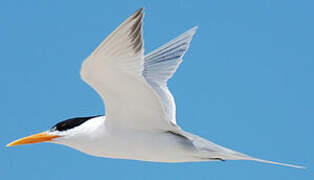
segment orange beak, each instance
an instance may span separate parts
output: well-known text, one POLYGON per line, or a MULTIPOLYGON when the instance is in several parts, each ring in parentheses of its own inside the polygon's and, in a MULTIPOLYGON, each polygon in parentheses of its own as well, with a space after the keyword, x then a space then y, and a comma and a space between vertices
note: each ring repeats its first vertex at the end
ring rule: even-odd
POLYGON ((25 137, 14 141, 6 145, 7 147, 26 144, 31 144, 35 143, 44 142, 50 141, 55 138, 59 137, 61 136, 55 135, 51 135, 46 132, 41 132, 43 133, 40 133, 25 137))

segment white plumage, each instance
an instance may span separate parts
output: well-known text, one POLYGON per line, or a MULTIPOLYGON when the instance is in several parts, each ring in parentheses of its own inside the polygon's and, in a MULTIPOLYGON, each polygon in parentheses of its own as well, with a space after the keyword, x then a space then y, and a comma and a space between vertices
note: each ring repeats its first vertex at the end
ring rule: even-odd
POLYGON ((205 161, 226 160, 250 160, 301 168, 301 166, 289 165, 255 158, 223 147, 197 136, 182 130, 176 123, 176 109, 174 99, 167 86, 167 82, 172 76, 182 61, 182 57, 187 50, 197 28, 195 27, 186 32, 159 48, 144 56, 144 44, 142 35, 143 9, 139 9, 108 36, 82 64, 81 73, 82 79, 94 89, 103 99, 106 109, 106 116, 93 117, 89 120, 80 119, 68 121, 58 124, 50 130, 12 142, 8 146, 40 142, 44 141, 61 144, 77 149, 88 154, 100 157, 130 159, 147 161, 168 162, 205 161))
MULTIPOLYGON (((254 160, 278 164, 282 164, 273 162, 256 159, 220 146, 199 137, 183 131, 176 123, 176 109, 174 99, 167 86, 167 82, 172 76, 182 61, 182 57, 188 48, 197 27, 195 27, 159 48, 144 56, 142 31, 143 9, 140 9, 131 16, 124 22, 100 44, 96 50, 85 60, 82 66, 81 73, 82 79, 95 89, 102 98, 106 106, 106 120, 103 116, 105 131, 113 133, 108 136, 104 142, 104 148, 94 155, 106 157, 123 158, 150 161, 175 162, 191 161, 232 160, 254 160), (108 148, 106 144, 111 144, 110 153, 106 154, 104 149, 108 148)), ((83 148, 82 151, 89 153, 89 149, 83 148)))

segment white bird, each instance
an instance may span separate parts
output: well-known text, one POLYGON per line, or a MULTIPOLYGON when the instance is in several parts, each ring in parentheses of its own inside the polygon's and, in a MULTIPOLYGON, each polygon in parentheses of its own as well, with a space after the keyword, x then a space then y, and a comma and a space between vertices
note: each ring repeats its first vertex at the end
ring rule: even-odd
POLYGON ((167 86, 167 82, 172 76, 182 61, 182 57, 187 50, 197 27, 191 29, 159 48, 144 56, 142 28, 143 18, 143 9, 141 8, 128 18, 105 39, 83 63, 81 69, 81 78, 88 84, 100 95, 106 106, 106 116, 79 117, 70 119, 60 122, 47 131, 19 139, 6 146, 10 146, 43 142, 55 143, 71 147, 87 154, 100 157, 139 160, 143 161, 166 162, 216 161, 233 160, 249 160, 282 165, 298 168, 304 167, 264 160, 252 157, 221 146, 193 134, 184 131, 176 124, 176 109, 174 99, 167 86))

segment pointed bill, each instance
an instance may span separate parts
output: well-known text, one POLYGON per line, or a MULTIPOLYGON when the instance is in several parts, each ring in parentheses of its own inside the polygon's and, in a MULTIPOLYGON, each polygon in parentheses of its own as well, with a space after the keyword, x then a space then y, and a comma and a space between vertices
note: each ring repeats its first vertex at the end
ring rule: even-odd
POLYGON ((48 132, 43 132, 36 134, 32 135, 22 138, 21 138, 10 143, 5 146, 9 147, 19 145, 27 144, 31 144, 35 143, 44 142, 50 141, 55 138, 59 137, 61 137, 57 135, 53 135, 46 133, 48 132))

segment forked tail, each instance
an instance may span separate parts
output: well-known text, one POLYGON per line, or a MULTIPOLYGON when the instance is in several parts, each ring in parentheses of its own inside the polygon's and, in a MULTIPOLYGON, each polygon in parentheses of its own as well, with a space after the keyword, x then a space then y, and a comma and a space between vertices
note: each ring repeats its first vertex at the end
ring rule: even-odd
POLYGON ((272 161, 260 159, 251 157, 248 157, 248 159, 244 159, 244 160, 248 160, 260 162, 271 164, 273 164, 285 166, 296 168, 302 169, 306 169, 306 167, 302 166, 289 164, 285 163, 283 163, 272 161))
POLYGON ((244 160, 255 161, 264 163, 280 165, 285 166, 296 168, 302 169, 306 169, 306 167, 297 165, 290 164, 278 162, 266 160, 253 157, 251 157, 245 154, 233 151, 231 154, 229 150, 229 153, 223 154, 221 155, 222 159, 227 160, 244 160))
POLYGON ((215 147, 215 150, 220 151, 214 156, 219 158, 216 159, 227 160, 244 160, 255 161, 264 163, 273 164, 284 166, 285 166, 302 169, 306 169, 306 167, 297 165, 290 164, 278 162, 261 159, 253 157, 247 155, 230 149, 217 145, 210 144, 211 148, 215 147))

